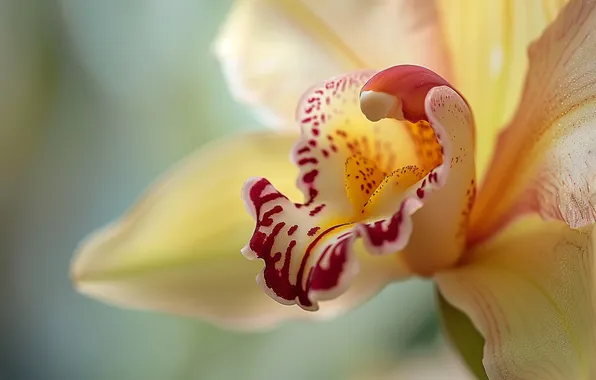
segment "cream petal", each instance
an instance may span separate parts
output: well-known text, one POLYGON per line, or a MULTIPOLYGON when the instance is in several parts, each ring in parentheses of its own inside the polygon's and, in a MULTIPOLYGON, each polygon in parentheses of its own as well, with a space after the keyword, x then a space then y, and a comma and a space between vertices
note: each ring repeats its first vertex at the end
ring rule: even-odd
POLYGON ((596 354, 596 319, 593 247, 595 242, 591 227, 573 231, 561 221, 542 222, 538 217, 522 219, 511 225, 494 239, 473 249, 467 261, 457 268, 438 274, 436 278, 440 291, 450 303, 468 315, 485 340, 483 363, 490 380, 521 379, 559 380, 574 379, 592 379, 596 377, 596 365, 593 359, 596 354))
POLYGON ((584 226, 596 222, 594 181, 596 177, 596 156, 593 151, 596 141, 595 125, 596 67, 596 2, 591 0, 578 0, 570 3, 543 35, 530 49, 530 65, 522 100, 511 123, 499 138, 495 154, 473 211, 472 219, 473 229, 471 233, 472 242, 483 240, 511 219, 522 213, 537 212, 547 219, 562 219, 573 228, 584 226))
POLYGON ((255 282, 255 276, 260 266, 258 262, 248 262, 240 253, 241 247, 251 235, 253 224, 240 199, 240 189, 245 178, 257 174, 265 174, 273 178, 281 189, 295 197, 300 193, 294 188, 297 171, 288 158, 288 153, 297 138, 294 134, 257 133, 237 136, 207 146, 172 169, 153 185, 131 210, 118 220, 93 234, 80 244, 72 264, 72 275, 76 288, 84 294, 119 306, 152 310, 204 319, 233 328, 264 328, 288 318, 295 319, 305 318, 318 319, 334 316, 359 303, 379 287, 375 274, 379 271, 381 279, 397 268, 383 261, 371 266, 368 261, 361 261, 362 276, 341 300, 324 303, 320 313, 310 313, 278 304, 265 295, 255 282))
POLYGON ((482 177, 488 165, 498 133, 510 119, 520 99, 524 80, 528 66, 527 49, 528 45, 537 38, 554 19, 567 0, 511 0, 489 1, 465 0, 439 0, 439 12, 451 57, 454 71, 452 81, 470 104, 475 116, 477 128, 477 174, 482 177))
POLYGON ((238 99, 257 109, 263 121, 273 126, 283 128, 293 128, 293 117, 296 104, 309 85, 343 73, 359 69, 382 69, 396 64, 407 63, 422 65, 444 75, 449 75, 448 61, 441 34, 434 0, 387 0, 375 1, 374 5, 358 0, 333 0, 329 1, 303 0, 237 0, 221 30, 215 44, 215 50, 233 95, 238 99))

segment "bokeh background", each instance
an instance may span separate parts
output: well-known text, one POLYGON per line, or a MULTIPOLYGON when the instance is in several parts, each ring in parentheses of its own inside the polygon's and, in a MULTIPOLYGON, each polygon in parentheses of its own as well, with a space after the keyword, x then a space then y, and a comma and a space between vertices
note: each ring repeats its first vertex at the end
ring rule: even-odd
POLYGON ((288 323, 271 332, 250 334, 225 331, 204 322, 154 313, 122 310, 83 297, 74 291, 69 280, 69 264, 76 245, 86 234, 120 215, 155 177, 184 156, 216 137, 260 126, 249 112, 230 98, 210 45, 232 2, 228 0, 137 0, 0 1, 0 298, 0 379, 146 380, 227 379, 415 379, 452 378, 442 368, 455 368, 460 364, 445 347, 434 311, 434 296, 431 284, 416 280, 390 286, 376 298, 341 319, 323 323, 288 323))

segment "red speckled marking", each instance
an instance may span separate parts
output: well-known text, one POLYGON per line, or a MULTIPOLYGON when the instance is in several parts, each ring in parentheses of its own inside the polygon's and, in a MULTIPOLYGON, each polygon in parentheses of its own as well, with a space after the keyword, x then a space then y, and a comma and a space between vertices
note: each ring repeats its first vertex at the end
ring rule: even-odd
POLYGON ((298 228, 298 225, 293 225, 288 231, 288 236, 290 236, 294 234, 298 228))
POLYGON ((308 164, 318 164, 318 160, 317 159, 313 157, 308 157, 310 158, 304 158, 299 160, 297 164, 300 166, 302 166, 308 164))
POLYGON ((466 194, 467 200, 464 208, 461 213, 459 224, 459 228, 457 233, 457 237, 463 240, 467 238, 467 234, 469 221, 472 209, 476 199, 476 195, 477 191, 475 180, 471 179, 470 183, 467 189, 466 194))
POLYGON ((275 293, 278 297, 289 300, 293 300, 296 296, 296 290, 294 285, 290 281, 290 267, 293 250, 296 244, 296 240, 290 240, 286 248, 283 262, 281 268, 276 265, 282 258, 282 252, 273 252, 274 244, 279 233, 285 227, 286 223, 281 221, 275 222, 273 216, 282 212, 284 208, 278 204, 269 209, 265 209, 266 205, 274 200, 283 199, 288 200, 281 193, 277 192, 268 193, 264 194, 265 189, 271 185, 267 180, 262 179, 253 184, 249 192, 251 202, 256 212, 257 218, 257 225, 254 233, 249 242, 250 249, 257 254, 257 257, 263 259, 265 264, 263 275, 267 287, 271 288, 275 288, 275 293), (275 223, 270 232, 264 232, 262 227, 272 226, 275 223))
POLYGON ((308 236, 314 236, 320 229, 320 227, 316 226, 318 227, 312 227, 307 233, 308 236))
POLYGON ((248 247, 255 257, 263 260, 265 264, 261 276, 261 283, 272 297, 280 302, 287 304, 297 303, 306 310, 316 310, 317 306, 315 301, 311 299, 312 284, 318 284, 317 293, 325 292, 322 283, 333 288, 339 284, 333 280, 333 276, 339 281, 349 253, 348 237, 355 235, 350 232, 341 234, 342 239, 338 239, 333 236, 334 231, 343 225, 334 225, 322 231, 321 226, 311 225, 306 222, 317 220, 307 215, 314 210, 320 209, 322 205, 316 205, 312 210, 298 207, 275 189, 265 178, 248 181, 243 192, 257 222, 253 235, 249 242, 248 247), (342 250, 342 261, 334 256, 331 261, 326 258, 325 252, 335 255, 342 250), (316 276, 329 276, 323 280, 316 276))
POLYGON ((399 240, 401 228, 403 224, 404 215, 404 204, 402 203, 398 212, 393 215, 389 220, 382 220, 372 223, 364 224, 364 230, 366 231, 368 243, 376 247, 382 247, 385 243, 399 240))
POLYGON ((314 183, 315 179, 319 172, 317 171, 319 170, 313 170, 311 171, 306 173, 302 178, 302 179, 306 184, 310 184, 314 183))
POLYGON ((400 238, 403 215, 403 207, 391 218, 362 225, 358 229, 356 224, 342 224, 334 225, 324 230, 319 225, 302 228, 310 218, 305 216, 304 212, 280 193, 264 178, 247 182, 248 199, 257 221, 255 231, 248 245, 255 257, 263 260, 265 264, 262 274, 262 283, 270 295, 280 302, 288 304, 296 303, 306 310, 314 310, 318 307, 312 293, 323 299, 329 294, 336 294, 337 286, 346 286, 344 272, 351 262, 350 247, 353 240, 363 232, 367 241, 373 245, 381 247, 386 243, 400 238), (305 235, 298 235, 298 231, 307 231, 305 235), (341 227, 345 228, 338 233, 334 232, 341 227))
POLYGON ((323 210, 325 206, 325 204, 320 204, 315 207, 309 212, 309 216, 313 217, 315 216, 323 210))
POLYGON ((350 247, 353 240, 353 233, 341 238, 332 246, 327 246, 312 273, 310 285, 310 290, 320 292, 335 288, 341 281, 341 277, 346 269, 347 262, 349 261, 350 247))

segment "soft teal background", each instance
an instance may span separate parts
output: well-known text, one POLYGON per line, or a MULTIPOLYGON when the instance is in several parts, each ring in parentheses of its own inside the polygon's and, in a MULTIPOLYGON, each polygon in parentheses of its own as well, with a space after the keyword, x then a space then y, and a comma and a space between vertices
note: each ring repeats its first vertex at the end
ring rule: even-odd
POLYGON ((349 379, 352 374, 397 366, 410 350, 433 342, 437 332, 431 285, 417 281, 393 285, 372 301, 337 321, 316 324, 292 323, 265 334, 243 334, 227 332, 198 321, 145 312, 121 310, 75 294, 68 278, 69 261, 80 238, 121 214, 160 172, 209 140, 258 125, 243 108, 231 100, 209 45, 232 1, 153 0, 141 1, 101 0, 25 1, 11 0, 0 2, 0 272, 0 379, 145 379, 349 379))

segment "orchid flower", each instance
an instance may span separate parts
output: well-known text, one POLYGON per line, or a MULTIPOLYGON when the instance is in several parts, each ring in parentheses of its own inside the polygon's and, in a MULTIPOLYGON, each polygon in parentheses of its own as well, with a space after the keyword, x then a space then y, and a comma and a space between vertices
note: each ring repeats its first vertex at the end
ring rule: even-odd
MULTIPOLYGON (((448 75, 415 64, 352 71, 320 82, 306 91, 298 102, 296 117, 302 134, 260 132, 218 142, 172 172, 128 216, 95 234, 83 243, 72 270, 80 291, 120 305, 155 309, 233 323, 266 326, 284 319, 335 315, 367 300, 387 284, 416 275, 434 280, 444 299, 467 315, 484 339, 483 364, 489 379, 591 379, 596 377, 596 349, 593 229, 596 214, 593 187, 596 171, 594 126, 596 87, 596 0, 572 0, 529 48, 529 64, 520 99, 510 121, 497 140, 489 166, 478 186, 476 161, 486 143, 476 143, 492 114, 472 113, 475 104, 490 104, 491 99, 475 100, 448 75), (252 261, 240 262, 221 252, 244 237, 248 240, 241 252, 252 261), (248 213, 245 219, 235 212, 242 176, 250 177, 241 190, 248 213), (289 170, 286 157, 289 152, 296 168, 289 170), (256 223, 252 228, 247 225, 248 214, 256 223), (291 177, 298 178, 296 190, 291 177)), ((504 104, 497 90, 495 104, 504 104)))

